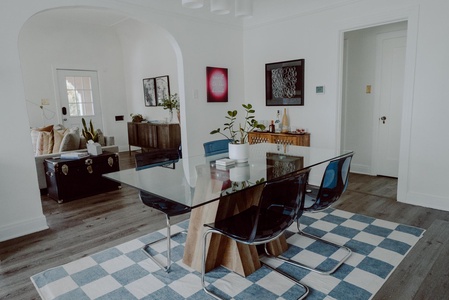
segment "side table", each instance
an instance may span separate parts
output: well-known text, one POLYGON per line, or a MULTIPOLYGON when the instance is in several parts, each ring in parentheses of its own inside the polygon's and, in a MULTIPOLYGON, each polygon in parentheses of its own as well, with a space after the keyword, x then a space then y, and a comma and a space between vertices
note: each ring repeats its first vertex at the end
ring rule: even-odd
POLYGON ((64 159, 56 157, 44 160, 48 193, 49 197, 55 200, 59 203, 118 189, 121 187, 118 183, 103 177, 102 174, 119 171, 119 158, 117 153, 105 152, 96 156, 90 155, 82 158, 72 159, 64 159))

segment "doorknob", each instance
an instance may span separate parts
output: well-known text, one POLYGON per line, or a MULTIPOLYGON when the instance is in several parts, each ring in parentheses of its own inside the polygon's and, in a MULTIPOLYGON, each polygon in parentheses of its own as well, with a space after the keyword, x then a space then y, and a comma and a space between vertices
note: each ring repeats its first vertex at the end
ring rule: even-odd
POLYGON ((385 120, 387 119, 386 116, 383 116, 379 119, 382 120, 383 124, 385 124, 385 120))

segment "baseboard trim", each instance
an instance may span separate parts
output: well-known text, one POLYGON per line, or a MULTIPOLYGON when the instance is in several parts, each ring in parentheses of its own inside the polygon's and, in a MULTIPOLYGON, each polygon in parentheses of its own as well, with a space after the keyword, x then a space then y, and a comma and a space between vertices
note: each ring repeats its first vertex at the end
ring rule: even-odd
POLYGON ((43 215, 40 217, 25 221, 1 227, 0 228, 0 242, 8 240, 26 235, 44 230, 49 228, 47 224, 46 217, 43 215))

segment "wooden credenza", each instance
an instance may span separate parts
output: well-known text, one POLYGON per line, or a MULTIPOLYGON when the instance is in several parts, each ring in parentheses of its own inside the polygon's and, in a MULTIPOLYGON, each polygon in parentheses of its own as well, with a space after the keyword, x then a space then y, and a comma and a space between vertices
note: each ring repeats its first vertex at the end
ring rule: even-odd
POLYGON ((310 147, 310 133, 300 134, 277 133, 263 132, 250 132, 248 135, 248 140, 250 144, 263 143, 269 143, 284 144, 310 147))
POLYGON ((131 146, 141 147, 145 149, 154 148, 164 149, 171 148, 178 148, 181 144, 181 139, 180 128, 179 124, 148 123, 128 122, 127 126, 128 128, 128 137, 129 151, 131 151, 131 146))

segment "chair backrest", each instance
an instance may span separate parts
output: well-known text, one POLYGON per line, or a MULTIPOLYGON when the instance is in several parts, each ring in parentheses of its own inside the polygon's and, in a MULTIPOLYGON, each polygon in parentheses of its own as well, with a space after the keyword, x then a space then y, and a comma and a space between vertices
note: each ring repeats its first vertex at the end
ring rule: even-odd
POLYGON ((228 148, 229 140, 227 139, 220 139, 222 140, 217 140, 204 143, 203 145, 206 157, 218 154, 220 154, 228 152, 228 148))
POLYGON ((178 149, 152 149, 147 152, 137 153, 135 155, 136 170, 140 170, 157 166, 163 166, 168 164, 177 162, 179 159, 179 153, 178 149))
POLYGON ((340 198, 340 197, 346 189, 347 187, 351 161, 353 156, 353 153, 350 154, 331 161, 330 161, 326 169, 318 192, 317 197, 315 202, 310 209, 313 210, 322 210, 327 208, 340 198))
POLYGON ((290 174, 270 182, 266 183, 261 194, 258 207, 258 212, 254 221, 253 229, 249 238, 251 242, 262 240, 277 236, 286 230, 298 217, 303 207, 306 185, 310 169, 299 171, 294 174, 290 174))

